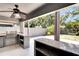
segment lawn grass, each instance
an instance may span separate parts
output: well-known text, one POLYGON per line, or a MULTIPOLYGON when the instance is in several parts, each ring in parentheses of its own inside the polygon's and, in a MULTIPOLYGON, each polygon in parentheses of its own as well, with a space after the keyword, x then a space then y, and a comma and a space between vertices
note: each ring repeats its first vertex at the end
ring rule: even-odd
POLYGON ((73 35, 66 35, 62 34, 61 36, 60 34, 60 39, 64 39, 68 40, 79 41, 79 36, 73 35))

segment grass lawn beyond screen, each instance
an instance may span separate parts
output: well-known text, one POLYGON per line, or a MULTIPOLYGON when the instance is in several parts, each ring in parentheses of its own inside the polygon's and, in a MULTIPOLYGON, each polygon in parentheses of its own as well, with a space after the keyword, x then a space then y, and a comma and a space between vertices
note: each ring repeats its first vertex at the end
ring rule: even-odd
POLYGON ((61 36, 60 34, 60 39, 71 40, 75 41, 79 41, 79 36, 71 35, 66 35, 62 34, 61 36))

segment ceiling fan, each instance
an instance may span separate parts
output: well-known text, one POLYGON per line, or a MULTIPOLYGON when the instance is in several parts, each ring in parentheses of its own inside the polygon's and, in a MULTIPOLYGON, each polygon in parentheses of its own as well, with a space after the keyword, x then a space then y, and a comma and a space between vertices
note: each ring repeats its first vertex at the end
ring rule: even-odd
POLYGON ((18 21, 23 21, 27 19, 28 15, 28 14, 25 13, 20 11, 18 8, 19 7, 16 3, 14 6, 16 7, 11 10, 13 11, 0 11, 1 12, 13 12, 11 16, 9 17, 14 18, 16 18, 20 20, 18 21))

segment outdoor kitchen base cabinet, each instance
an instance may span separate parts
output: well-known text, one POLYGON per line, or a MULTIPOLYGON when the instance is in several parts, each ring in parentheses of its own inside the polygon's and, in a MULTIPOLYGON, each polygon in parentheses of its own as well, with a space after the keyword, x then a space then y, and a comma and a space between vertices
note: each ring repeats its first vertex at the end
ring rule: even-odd
POLYGON ((6 42, 5 45, 6 46, 17 44, 16 39, 17 38, 6 38, 5 41, 6 42))
POLYGON ((23 49, 24 47, 24 49, 29 47, 29 37, 27 36, 19 35, 18 33, 17 38, 17 42, 23 49))
POLYGON ((9 46, 12 45, 17 44, 16 38, 17 34, 15 33, 10 33, 6 35, 5 42, 5 46, 9 46))
POLYGON ((0 48, 4 47, 5 44, 4 39, 5 41, 5 36, 0 36, 0 48))
MULTIPOLYGON (((71 52, 70 52, 57 48, 56 47, 45 44, 45 41, 44 43, 39 41, 35 40, 35 41, 34 45, 35 43, 34 51, 34 55, 37 56, 77 56, 77 54, 75 54, 71 52)), ((50 43, 49 40, 48 42, 50 43)), ((40 39, 39 38, 39 40, 40 40, 40 39)))

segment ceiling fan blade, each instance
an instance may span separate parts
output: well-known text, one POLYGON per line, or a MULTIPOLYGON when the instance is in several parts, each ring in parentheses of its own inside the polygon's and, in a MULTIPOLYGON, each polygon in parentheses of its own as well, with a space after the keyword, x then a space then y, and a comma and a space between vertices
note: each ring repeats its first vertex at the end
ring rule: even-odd
POLYGON ((22 17, 23 20, 27 20, 29 17, 29 15, 23 12, 19 12, 21 17, 22 17))
POLYGON ((27 14, 23 12, 19 12, 20 15, 23 20, 26 20, 28 16, 27 14))
POLYGON ((12 11, 0 11, 1 12, 14 12, 12 11))
POLYGON ((28 15, 24 12, 20 12, 22 11, 18 12, 25 15, 28 15))
POLYGON ((9 17, 14 18, 16 16, 12 15, 15 13, 11 13, 13 14, 9 17))

